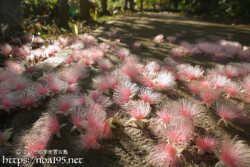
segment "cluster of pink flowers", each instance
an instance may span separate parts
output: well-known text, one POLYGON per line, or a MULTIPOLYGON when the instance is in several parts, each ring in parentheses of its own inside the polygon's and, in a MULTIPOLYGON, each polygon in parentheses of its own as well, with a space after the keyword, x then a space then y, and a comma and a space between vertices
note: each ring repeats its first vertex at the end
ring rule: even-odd
MULTIPOLYGON (((201 40, 197 40, 197 43, 193 45, 186 42, 182 42, 182 46, 175 48, 172 49, 172 55, 174 58, 178 58, 182 56, 189 55, 195 55, 199 54, 200 55, 201 53, 212 56, 213 60, 220 60, 224 59, 231 58, 234 56, 236 56, 241 59, 244 59, 249 60, 250 56, 250 48, 246 46, 242 46, 237 42, 222 40, 215 39, 215 41, 208 41, 204 39, 199 39, 201 40)), ((169 40, 173 39, 169 37, 169 40)))
MULTIPOLYGON (((59 124, 56 114, 61 114, 70 120, 73 125, 71 131, 77 130, 78 138, 77 143, 81 150, 98 149, 102 146, 100 141, 112 137, 112 130, 115 126, 116 115, 109 110, 120 109, 131 117, 124 126, 137 124, 137 128, 144 128, 145 123, 155 136, 159 137, 160 144, 151 147, 146 160, 154 166, 181 166, 184 162, 182 152, 194 139, 195 119, 203 114, 200 103, 183 98, 173 101, 169 104, 164 102, 164 95, 175 91, 170 91, 177 86, 184 85, 194 96, 198 95, 204 105, 214 107, 219 118, 218 126, 223 120, 226 126, 230 125, 234 128, 234 123, 249 123, 249 119, 243 106, 236 105, 226 102, 229 98, 235 98, 250 103, 250 90, 249 63, 232 63, 216 66, 208 71, 197 65, 186 64, 167 58, 163 61, 143 61, 137 56, 132 54, 129 49, 120 47, 120 39, 114 39, 116 31, 112 30, 107 35, 114 41, 98 44, 94 36, 87 34, 81 34, 75 37, 65 37, 61 36, 51 44, 32 50, 27 44, 20 47, 5 44, 0 46, 0 54, 7 55, 13 53, 17 58, 26 57, 26 61, 34 62, 51 56, 67 46, 74 51, 64 60, 62 69, 53 71, 33 80, 31 75, 36 72, 36 68, 27 63, 9 60, 5 62, 6 70, 0 71, 0 107, 8 111, 18 107, 29 109, 33 107, 40 99, 55 96, 48 104, 48 112, 44 113, 34 124, 32 128, 21 137, 18 146, 27 151, 28 155, 20 155, 29 158, 40 156, 35 152, 45 150, 54 135, 61 137, 60 128, 64 126, 59 124), (82 81, 89 76, 88 70, 93 70, 90 74, 94 76, 91 87, 86 86, 87 93, 82 92, 82 81), (110 53, 116 56, 111 60, 106 53, 110 53), (119 66, 112 66, 115 59, 119 62, 119 66), (157 109, 156 118, 151 118, 155 113, 151 109, 157 109)), ((242 47, 239 43, 225 40, 212 39, 212 42, 201 40, 194 44, 182 41, 181 46, 172 50, 172 58, 178 58, 184 55, 195 55, 202 54, 211 55, 215 60, 229 58, 237 55, 241 58, 249 59, 250 52, 248 47, 242 47)), ((196 137, 195 141, 199 154, 206 152, 217 154, 219 160, 218 164, 226 166, 248 166, 249 149, 242 142, 228 139, 222 141, 222 146, 217 138, 206 135, 205 137, 196 137)), ((29 43, 44 44, 43 39, 27 34, 23 39, 29 43)), ((172 43, 187 32, 183 31, 165 39, 172 43)), ((153 39, 157 43, 163 42, 164 35, 160 34, 153 39)), ((139 49, 141 44, 136 41, 133 45, 135 50, 139 49)), ((4 142, 0 131, 0 145, 4 142)), ((12 39, 18 42, 22 39, 12 39)))
POLYGON ((47 113, 43 113, 41 117, 34 123, 33 127, 22 136, 21 137, 19 142, 17 143, 16 147, 23 150, 20 156, 23 157, 32 159, 32 158, 40 156, 39 151, 44 151, 48 146, 54 134, 58 136, 59 137, 61 137, 60 130, 61 127, 57 118, 52 112, 45 112, 47 113))
MULTIPOLYGON (((93 36, 86 33, 84 34, 80 34, 76 37, 70 37, 72 38, 60 36, 59 35, 58 39, 53 41, 53 43, 46 46, 42 44, 44 44, 44 40, 40 37, 34 37, 30 34, 27 34, 23 36, 23 40, 28 43, 27 44, 20 47, 16 46, 12 46, 8 44, 0 45, 0 54, 4 55, 8 55, 12 53, 12 55, 19 59, 25 60, 32 63, 44 60, 51 56, 52 56, 60 51, 64 48, 68 46, 76 51, 84 50, 86 48, 92 47, 97 41, 94 36, 93 36), (35 44, 41 45, 41 47, 34 49, 32 49, 32 45, 30 45, 34 43, 35 44)), ((17 44, 22 39, 17 38, 13 41, 16 41, 17 44)))

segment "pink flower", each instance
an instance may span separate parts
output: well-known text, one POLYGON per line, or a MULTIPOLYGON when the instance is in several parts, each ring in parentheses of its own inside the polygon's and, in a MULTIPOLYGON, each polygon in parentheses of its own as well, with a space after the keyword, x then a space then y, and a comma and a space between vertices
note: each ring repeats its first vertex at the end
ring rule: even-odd
POLYGON ((39 152, 44 151, 46 149, 47 145, 47 141, 44 141, 40 139, 40 136, 36 136, 38 137, 36 138, 29 139, 31 140, 26 142, 28 143, 25 143, 24 150, 22 151, 25 151, 25 155, 23 155, 27 158, 31 158, 31 159, 35 157, 39 157, 40 156, 39 152))
POLYGON ((108 74, 106 75, 105 79, 107 83, 108 83, 110 88, 114 91, 118 86, 120 83, 126 82, 127 79, 125 75, 123 75, 120 71, 117 70, 113 71, 110 75, 108 74))
POLYGON ((39 37, 35 37, 33 42, 39 44, 45 43, 44 42, 43 38, 39 37))
POLYGON ((155 42, 160 43, 163 41, 164 35, 162 34, 158 35, 154 38, 154 40, 155 42))
POLYGON ((174 110, 177 110, 180 114, 181 115, 187 117, 199 116, 201 114, 201 110, 198 105, 198 104, 192 102, 185 99, 180 99, 179 101, 174 103, 174 107, 173 105, 174 110))
POLYGON ((7 81, 8 81, 15 80, 13 79, 17 76, 12 73, 13 72, 7 71, 1 71, 0 74, 0 82, 7 81))
POLYGON ((124 48, 119 48, 115 50, 115 52, 120 58, 124 58, 130 54, 130 51, 128 49, 124 48))
POLYGON ((10 93, 8 94, 1 99, 0 103, 3 108, 7 110, 12 109, 10 108, 14 108, 19 105, 18 100, 16 94, 12 93, 10 93))
POLYGON ((39 83, 36 85, 37 94, 40 96, 46 96, 47 95, 49 90, 47 86, 48 85, 46 85, 39 83))
POLYGON ((75 50, 80 50, 84 48, 84 44, 82 43, 83 42, 78 40, 76 41, 73 43, 72 43, 70 47, 75 50))
POLYGON ((112 104, 112 103, 109 97, 105 96, 101 94, 100 95, 97 99, 93 99, 92 101, 92 99, 88 99, 86 105, 92 106, 90 105, 96 105, 103 110, 104 110, 112 104))
POLYGON ((136 41, 133 45, 133 47, 136 51, 137 50, 141 47, 141 43, 137 42, 136 41))
POLYGON ((245 46, 244 46, 242 50, 240 49, 237 54, 238 54, 239 58, 243 59, 247 59, 250 55, 250 48, 245 46))
POLYGON ((124 58, 124 63, 122 64, 132 64, 130 63, 138 64, 138 66, 141 61, 140 57, 139 57, 136 55, 132 54, 127 56, 124 58))
POLYGON ((32 128, 32 131, 35 132, 42 132, 40 133, 44 136, 48 135, 46 136, 50 137, 55 134, 59 137, 61 137, 60 130, 60 125, 58 120, 56 116, 56 115, 51 112, 45 112, 47 113, 43 113, 41 117, 36 121, 32 128))
POLYGON ((117 31, 116 30, 112 30, 107 33, 110 38, 112 38, 116 35, 117 31))
POLYGON ((210 105, 216 101, 218 97, 218 93, 216 92, 217 91, 211 88, 202 88, 200 91, 200 96, 204 104, 209 105, 210 105))
POLYGON ((120 39, 115 39, 115 43, 118 44, 120 43, 120 39))
POLYGON ((7 96, 5 95, 10 92, 11 89, 11 85, 7 82, 9 81, 4 81, 6 82, 1 82, 0 85, 0 98, 5 97, 3 96, 7 96))
POLYGON ((158 87, 157 88, 162 90, 166 90, 171 89, 176 85, 175 79, 171 72, 163 71, 159 73, 156 79, 156 83, 158 87))
POLYGON ((229 40, 232 40, 233 35, 232 34, 228 34, 227 36, 229 40))
POLYGON ((163 133, 162 136, 163 134, 164 139, 169 139, 176 145, 187 145, 187 143, 191 140, 193 131, 194 131, 194 126, 191 120, 187 119, 178 119, 170 122, 170 124, 167 128, 163 133))
POLYGON ((147 71, 149 76, 151 77, 155 77, 159 71, 160 71, 161 67, 157 62, 153 61, 149 62, 145 67, 146 71, 147 71))
POLYGON ((172 55, 174 59, 181 57, 182 54, 184 54, 184 49, 181 45, 180 47, 174 48, 172 49, 171 54, 172 55))
POLYGON ((10 60, 6 60, 8 61, 5 61, 5 64, 7 68, 11 71, 15 72, 19 74, 23 72, 24 70, 24 66, 16 62, 10 60))
POLYGON ((191 92, 191 93, 195 94, 199 92, 200 90, 200 85, 201 85, 200 81, 194 80, 192 80, 192 81, 187 84, 189 85, 187 85, 189 89, 191 92))
POLYGON ((233 78, 238 76, 239 70, 238 68, 234 66, 229 64, 230 65, 226 65, 224 69, 224 74, 229 78, 233 78))
POLYGON ((130 82, 131 81, 128 81, 121 83, 121 85, 117 85, 119 86, 115 89, 113 96, 114 100, 117 104, 122 105, 128 102, 131 96, 133 96, 138 90, 138 89, 137 85, 130 82))
POLYGON ((75 60, 71 57, 69 57, 65 59, 64 63, 66 64, 70 64, 75 60))
POLYGON ((102 92, 97 90, 93 91, 91 91, 90 94, 90 96, 93 101, 98 101, 96 100, 100 99, 101 95, 102 97, 102 92))
POLYGON ((86 103, 86 99, 85 95, 78 95, 80 96, 76 96, 73 100, 74 106, 81 106, 85 104, 86 103))
POLYGON ((97 42, 97 41, 94 36, 90 35, 86 33, 84 33, 82 37, 82 39, 85 45, 90 46, 97 42))
POLYGON ((99 46, 100 48, 104 54, 105 56, 108 51, 110 47, 110 45, 106 43, 103 43, 99 44, 99 46))
POLYGON ((203 76, 204 70, 199 66, 198 65, 194 66, 194 67, 189 64, 182 64, 177 66, 178 72, 179 73, 184 75, 188 80, 192 80, 197 79, 203 76))
POLYGON ((10 54, 12 50, 12 47, 8 44, 4 44, 6 45, 0 45, 0 54, 5 55, 6 55, 6 56, 10 54))
POLYGON ((219 153, 219 157, 220 161, 219 164, 232 167, 245 167, 249 166, 250 162, 249 155, 250 157, 250 148, 242 141, 238 140, 235 138, 231 140, 229 139, 225 139, 222 143, 222 145, 219 153))
POLYGON ((70 44, 70 42, 68 38, 65 38, 61 36, 60 37, 59 35, 58 40, 61 45, 63 45, 63 47, 69 46, 70 44))
POLYGON ((153 104, 157 103, 161 101, 161 94, 156 92, 151 88, 144 88, 142 89, 141 90, 139 96, 141 99, 142 100, 145 102, 151 103, 153 104))
POLYGON ((77 68, 79 67, 72 67, 70 68, 64 68, 60 73, 60 79, 68 83, 69 85, 74 84, 80 79, 81 79, 83 71, 79 69, 77 68))
POLYGON ((79 87, 77 83, 73 84, 72 84, 68 86, 67 92, 70 93, 75 93, 79 91, 79 87))
POLYGON ((130 63, 124 63, 121 68, 122 73, 126 75, 127 76, 132 79, 136 79, 136 78, 140 73, 140 65, 138 64, 132 63, 132 62, 130 63))
POLYGON ((80 122, 80 127, 84 128, 85 129, 89 132, 95 131, 95 136, 99 139, 106 138, 110 137, 112 133, 111 130, 109 123, 106 122, 106 113, 102 110, 94 111, 91 109, 90 108, 86 118, 86 121, 84 120, 80 122))
POLYGON ((78 142, 81 145, 79 145, 81 149, 87 150, 92 149, 98 149, 100 148, 100 144, 98 143, 98 139, 97 135, 93 132, 89 132, 85 134, 80 136, 80 138, 78 142))
POLYGON ((150 104, 148 103, 146 103, 142 101, 130 101, 123 106, 123 107, 127 112, 130 115, 137 120, 140 120, 147 116, 150 112, 151 111, 150 104))
MULTIPOLYGON (((91 129, 95 129, 96 133, 102 124, 106 119, 106 115, 105 111, 102 110, 98 108, 95 108, 99 106, 92 106, 90 107, 89 108, 89 112, 87 114, 86 118, 87 122, 87 126, 84 128, 91 129)), ((97 132, 96 135, 98 136, 97 132)))
POLYGON ((204 53, 208 55, 214 55, 215 53, 219 53, 222 49, 222 47, 216 44, 208 42, 199 42, 197 45, 198 48, 200 52, 204 53))
POLYGON ((222 47, 223 53, 224 51, 227 55, 232 56, 236 54, 241 48, 241 45, 237 42, 228 41, 224 40, 220 40, 219 42, 218 40, 218 44, 222 47))
POLYGON ((170 43, 173 43, 176 39, 176 37, 174 36, 168 36, 167 39, 170 43))
POLYGON ((229 82, 225 87, 224 89, 227 93, 228 97, 231 96, 236 96, 239 92, 240 94, 241 89, 242 89, 240 85, 236 82, 229 82))
POLYGON ((71 121, 74 125, 71 130, 72 131, 77 128, 79 129, 77 130, 85 129, 87 128, 86 124, 87 120, 86 122, 86 116, 85 116, 87 112, 86 108, 81 107, 77 107, 76 109, 70 112, 70 115, 71 121))
MULTIPOLYGON (((55 114, 54 116, 54 114, 50 112, 51 113, 44 114, 44 118, 46 123, 46 128, 45 128, 48 132, 48 133, 52 135, 54 134, 58 134, 58 133, 60 129, 59 121, 58 120, 56 116, 55 114)), ((59 135, 58 137, 60 137, 59 135)))
POLYGON ((57 93, 59 92, 67 89, 67 87, 66 83, 61 80, 54 74, 49 74, 48 77, 48 82, 49 80, 48 86, 51 92, 53 93, 57 93))
POLYGON ((93 88, 98 89, 101 91, 106 92, 109 90, 110 86, 109 82, 107 82, 107 76, 99 76, 93 80, 93 88))
POLYGON ((158 144, 160 145, 153 146, 149 151, 149 155, 147 155, 146 160, 151 164, 155 166, 164 167, 174 167, 181 166, 183 162, 176 148, 169 144, 158 144))
POLYGON ((29 90, 28 88, 28 90, 22 93, 18 99, 19 99, 21 107, 29 108, 30 107, 37 101, 39 100, 39 96, 38 96, 37 92, 33 92, 33 90, 29 90))
POLYGON ((138 83, 139 83, 143 86, 146 87, 150 87, 154 88, 155 86, 154 82, 148 75, 147 77, 144 73, 144 76, 139 76, 136 78, 138 83))
POLYGON ((74 108, 73 104, 74 106, 73 102, 74 96, 69 94, 65 94, 67 95, 62 95, 57 98, 58 99, 54 99, 50 102, 50 106, 52 110, 52 111, 61 113, 66 114, 68 114, 69 111, 73 106, 74 108))
POLYGON ((27 80, 25 77, 17 76, 10 81, 10 82, 14 90, 20 90, 18 91, 26 89, 31 82, 32 81, 27 80))
POLYGON ((227 121, 238 121, 243 117, 245 116, 244 112, 242 110, 231 104, 225 103, 217 103, 216 107, 216 111, 217 113, 225 123, 227 126, 227 121))
POLYGON ((219 143, 218 142, 215 138, 209 137, 207 136, 203 138, 201 137, 197 137, 195 141, 197 146, 198 146, 200 154, 201 153, 203 153, 205 151, 212 152, 210 151, 215 151, 219 143))
POLYGON ((209 81, 215 88, 224 88, 230 81, 227 77, 220 75, 216 75, 214 76, 212 75, 209 81))
POLYGON ((107 71, 108 70, 113 66, 111 62, 109 61, 111 60, 106 59, 102 58, 104 59, 100 59, 98 62, 98 65, 101 69, 103 71, 107 71))
POLYGON ((176 110, 168 105, 165 105, 160 109, 161 110, 157 112, 157 114, 159 118, 159 120, 165 124, 166 124, 170 123, 170 121, 176 118, 177 118, 178 114, 176 110))
POLYGON ((25 56, 25 52, 23 48, 22 47, 20 48, 16 46, 13 46, 12 49, 13 54, 17 57, 24 57, 25 56))

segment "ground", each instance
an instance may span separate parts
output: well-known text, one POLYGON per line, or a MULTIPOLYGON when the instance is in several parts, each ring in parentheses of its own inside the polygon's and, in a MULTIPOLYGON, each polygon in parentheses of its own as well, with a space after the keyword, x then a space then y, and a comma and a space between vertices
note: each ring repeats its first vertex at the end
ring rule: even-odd
MULTIPOLYGON (((202 37, 206 38, 213 37, 218 37, 226 39, 228 34, 233 34, 233 40, 237 41, 243 45, 250 46, 250 27, 242 25, 234 26, 208 22, 179 16, 175 14, 163 13, 146 13, 148 14, 127 16, 110 21, 105 25, 92 33, 102 42, 108 39, 106 33, 107 30, 116 30, 121 46, 131 49, 133 53, 138 55, 144 59, 163 61, 164 58, 169 57, 171 49, 179 45, 181 41, 195 42, 195 40, 202 37), (157 46, 151 41, 156 35, 161 34, 168 36, 174 35, 182 30, 186 30, 186 34, 172 44, 166 41, 157 46), (143 46, 137 51, 133 51, 132 47, 134 42, 140 42, 143 46)), ((72 125, 66 118, 60 117, 60 122, 66 122, 67 124, 62 130, 62 139, 54 137, 48 149, 68 150, 69 154, 67 157, 74 158, 84 157, 84 165, 75 164, 67 165, 74 167, 80 166, 93 167, 116 167, 120 166, 129 167, 148 167, 151 165, 146 162, 145 157, 148 153, 148 149, 159 141, 151 133, 149 127, 143 130, 129 126, 121 126, 117 129, 113 131, 113 139, 101 141, 102 147, 98 150, 90 150, 85 152, 76 148, 79 146, 75 143, 78 135, 76 132, 70 133, 72 125)), ((229 135, 233 137, 237 135, 250 146, 250 128, 241 126, 244 130, 243 132, 230 127, 226 127, 216 126, 219 119, 213 108, 208 109, 202 105, 202 109, 205 114, 201 117, 194 119, 195 127, 195 132, 194 136, 205 133, 205 129, 210 129, 211 133, 222 135, 229 135)), ((12 141, 17 139, 23 130, 30 128, 34 122, 38 119, 42 112, 46 112, 46 100, 43 100, 39 107, 30 111, 21 110, 14 112, 10 115, 3 113, 0 119, 0 128, 5 129, 11 127, 15 128, 12 141)), ((191 167, 213 167, 217 161, 216 157, 211 154, 206 154, 202 156, 197 154, 197 150, 194 146, 194 142, 191 142, 190 145, 183 154, 186 160, 186 166, 191 167)), ((179 82, 176 88, 165 94, 164 100, 168 103, 179 98, 186 98, 193 101, 200 102, 199 98, 192 96, 182 84, 179 82)), ((189 63, 193 65, 200 65, 204 68, 210 68, 219 63, 208 57, 195 56, 181 59, 178 61, 189 63)), ((119 117, 121 122, 125 122, 130 117, 120 110, 119 117)), ((45 164, 39 166, 50 167, 54 166, 59 167, 64 165, 58 164, 45 164)), ((86 82, 82 86, 87 89, 90 85, 86 82)), ((231 62, 241 62, 236 58, 235 60, 228 60, 231 62)), ((118 109, 114 108, 109 108, 110 112, 118 109)), ((155 115, 154 110, 149 118, 155 115)), ((225 64, 229 61, 218 62, 225 64)), ((91 76, 99 74, 94 72, 91 76)), ((249 111, 249 106, 246 106, 249 111)))

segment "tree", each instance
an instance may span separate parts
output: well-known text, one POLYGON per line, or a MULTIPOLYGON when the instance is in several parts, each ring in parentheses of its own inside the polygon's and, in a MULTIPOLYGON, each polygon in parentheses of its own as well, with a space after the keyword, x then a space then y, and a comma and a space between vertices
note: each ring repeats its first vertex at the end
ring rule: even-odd
POLYGON ((87 0, 80 0, 80 18, 83 20, 89 21, 91 20, 90 11, 90 2, 87 0))
POLYGON ((128 0, 125 0, 124 4, 125 2, 124 7, 125 12, 128 8, 128 0))
POLYGON ((134 0, 129 0, 130 6, 130 10, 133 11, 134 11, 134 0))
POLYGON ((142 14, 143 10, 143 0, 140 0, 140 11, 142 14))
POLYGON ((69 13, 69 9, 68 0, 58 0, 58 4, 57 2, 58 8, 58 25, 63 27, 68 28, 69 26, 68 27, 69 13))
POLYGON ((174 10, 177 11, 178 9, 179 4, 180 0, 171 0, 171 2, 172 2, 174 6, 174 10))
POLYGON ((108 14, 107 7, 107 0, 101 0, 102 10, 102 14, 107 15, 108 14))

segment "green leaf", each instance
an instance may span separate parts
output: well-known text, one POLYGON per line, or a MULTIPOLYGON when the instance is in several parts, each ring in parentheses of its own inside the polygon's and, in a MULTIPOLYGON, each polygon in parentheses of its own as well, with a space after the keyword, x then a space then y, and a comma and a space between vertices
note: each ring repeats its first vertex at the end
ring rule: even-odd
POLYGON ((6 129, 3 133, 3 135, 2 133, 4 141, 8 141, 13 133, 14 132, 12 132, 14 128, 8 128, 10 129, 6 129))
POLYGON ((184 146, 180 146, 176 147, 177 152, 180 153, 184 150, 185 150, 186 146, 182 145, 184 146))
POLYGON ((46 38, 48 36, 44 33, 43 32, 40 36, 43 38, 46 38))
POLYGON ((74 30, 76 37, 78 34, 78 27, 75 23, 74 25, 74 30))

